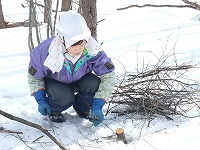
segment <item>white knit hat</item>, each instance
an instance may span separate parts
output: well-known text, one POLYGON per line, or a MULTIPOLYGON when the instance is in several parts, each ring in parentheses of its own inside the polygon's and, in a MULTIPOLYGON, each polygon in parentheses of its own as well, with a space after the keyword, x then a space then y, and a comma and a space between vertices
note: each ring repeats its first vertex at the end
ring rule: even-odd
POLYGON ((49 50, 49 54, 44 63, 44 65, 48 67, 52 72, 53 73, 58 72, 62 69, 64 60, 64 58, 63 54, 66 50, 68 48, 73 44, 81 40, 85 39, 87 42, 85 46, 85 47, 91 55, 96 55, 99 51, 103 50, 102 49, 100 45, 96 40, 91 37, 91 33, 83 17, 78 13, 74 11, 70 10, 71 11, 64 12, 60 17, 60 19, 58 23, 57 31, 58 35, 54 38, 50 45, 49 50))
POLYGON ((60 20, 59 20, 57 29, 57 33, 66 38, 64 39, 67 39, 75 41, 82 40, 90 37, 91 35, 90 29, 88 27, 85 20, 84 19, 80 14, 74 11, 71 10, 64 13, 60 16, 60 20))

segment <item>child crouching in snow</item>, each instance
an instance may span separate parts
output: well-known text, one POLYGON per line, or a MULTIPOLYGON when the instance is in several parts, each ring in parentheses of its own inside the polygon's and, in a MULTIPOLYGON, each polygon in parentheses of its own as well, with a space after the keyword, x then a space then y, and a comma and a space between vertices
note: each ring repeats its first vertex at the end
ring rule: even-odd
POLYGON ((58 23, 57 31, 57 35, 44 41, 33 50, 30 55, 30 61, 28 71, 28 81, 31 92, 38 104, 38 111, 43 115, 49 115, 51 122, 64 122, 64 118, 62 112, 72 106, 80 117, 88 119, 93 122, 94 126, 98 126, 104 119, 104 115, 102 111, 104 104, 108 101, 114 86, 115 79, 114 66, 111 60, 102 49, 100 45, 91 35, 91 33, 84 19, 80 14, 73 11, 69 11, 62 14, 58 23))

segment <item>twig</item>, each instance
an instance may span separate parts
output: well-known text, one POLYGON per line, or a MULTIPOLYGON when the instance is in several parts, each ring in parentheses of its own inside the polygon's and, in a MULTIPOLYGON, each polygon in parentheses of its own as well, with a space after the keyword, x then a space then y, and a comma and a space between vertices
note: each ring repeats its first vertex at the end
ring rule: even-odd
POLYGON ((11 130, 2 129, 4 130, 0 130, 0 133, 12 133, 19 134, 23 134, 23 132, 11 130))
POLYGON ((198 4, 196 3, 198 2, 193 2, 186 0, 182 0, 183 2, 189 5, 194 7, 198 10, 200 10, 200 5, 198 4))
POLYGON ((32 142, 33 143, 37 141, 43 137, 45 136, 43 135, 39 137, 32 142))
MULTIPOLYGON (((32 4, 34 4, 43 8, 45 8, 45 6, 41 4, 35 2, 32 4)), ((52 12, 57 12, 55 13, 60 12, 62 12, 57 10, 58 9, 54 10, 52 8, 52 12)), ((30 1, 31 0, 26 0, 29 6, 30 1)), ((20 4, 23 5, 21 6, 25 8, 26 6, 24 4, 20 4)))
POLYGON ((143 139, 148 145, 157 150, 159 150, 157 148, 150 144, 147 140, 143 138, 143 139))
POLYGON ((33 148, 28 145, 24 139, 23 141, 23 138, 17 134, 17 136, 14 136, 17 138, 22 141, 25 145, 27 147, 32 150, 37 150, 33 148))
POLYGON ((106 19, 102 19, 98 21, 97 20, 97 24, 105 20, 106 19))

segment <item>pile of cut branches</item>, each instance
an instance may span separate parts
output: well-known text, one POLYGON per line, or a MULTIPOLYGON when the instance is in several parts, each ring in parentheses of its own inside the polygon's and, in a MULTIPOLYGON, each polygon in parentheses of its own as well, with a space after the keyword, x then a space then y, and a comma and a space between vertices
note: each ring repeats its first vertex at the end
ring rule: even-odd
POLYGON ((116 105, 108 110, 122 115, 133 113, 141 113, 151 117, 156 114, 164 116, 169 119, 170 119, 169 115, 181 115, 185 116, 188 111, 195 107, 199 109, 200 104, 199 97, 199 82, 188 78, 185 73, 192 69, 196 67, 192 65, 182 65, 178 66, 154 66, 154 68, 148 69, 139 73, 130 73, 126 72, 122 77, 118 77, 118 83, 116 86, 111 98, 111 103, 116 105))

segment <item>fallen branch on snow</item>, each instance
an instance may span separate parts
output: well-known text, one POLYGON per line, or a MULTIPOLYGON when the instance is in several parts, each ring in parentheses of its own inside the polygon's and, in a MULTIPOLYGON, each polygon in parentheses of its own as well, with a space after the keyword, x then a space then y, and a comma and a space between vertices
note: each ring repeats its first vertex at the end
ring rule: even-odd
POLYGON ((178 8, 190 8, 198 10, 200 9, 199 7, 195 7, 194 5, 157 5, 149 4, 139 5, 135 4, 137 5, 132 5, 120 8, 116 9, 119 10, 123 10, 128 9, 134 7, 140 8, 147 7, 168 7, 173 8, 171 7, 178 8))
POLYGON ((1 110, 0 111, 0 115, 1 115, 12 120, 19 122, 26 125, 37 129, 44 133, 46 135, 53 141, 63 150, 69 150, 61 143, 53 136, 48 132, 48 130, 43 127, 39 125, 23 119, 12 115, 5 112, 1 110))

